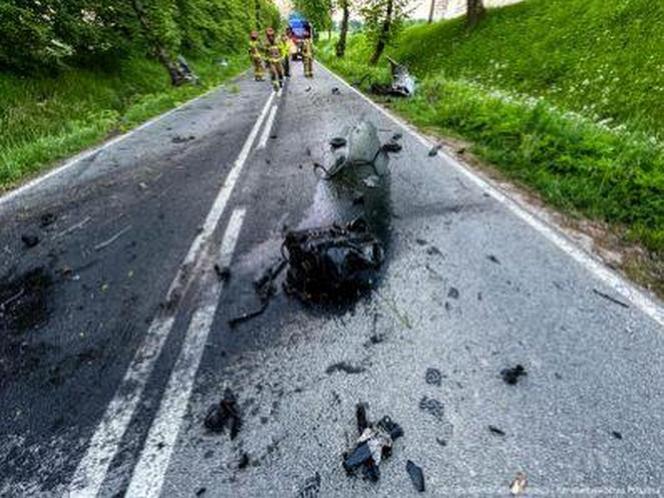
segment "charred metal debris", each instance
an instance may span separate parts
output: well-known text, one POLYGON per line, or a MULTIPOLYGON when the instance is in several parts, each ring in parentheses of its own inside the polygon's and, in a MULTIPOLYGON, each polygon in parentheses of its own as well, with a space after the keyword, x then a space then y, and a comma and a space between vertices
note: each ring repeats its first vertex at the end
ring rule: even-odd
POLYGON ((222 433, 228 428, 231 441, 234 440, 242 426, 242 421, 240 411, 236 397, 229 387, 224 391, 224 396, 219 403, 211 405, 204 420, 204 424, 207 429, 213 432, 222 433))
POLYGON ((374 423, 368 422, 365 403, 358 403, 356 410, 357 427, 359 435, 354 448, 350 452, 343 454, 343 468, 351 475, 356 475, 359 471, 366 478, 374 482, 380 478, 380 463, 391 455, 394 441, 404 435, 401 427, 387 416, 374 423))

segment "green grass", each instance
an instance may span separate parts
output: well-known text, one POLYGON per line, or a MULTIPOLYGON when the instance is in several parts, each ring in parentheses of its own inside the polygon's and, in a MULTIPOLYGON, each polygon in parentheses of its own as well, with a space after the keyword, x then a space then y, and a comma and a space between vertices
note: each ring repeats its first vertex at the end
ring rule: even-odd
POLYGON ((201 84, 173 88, 164 69, 154 61, 138 58, 126 60, 114 71, 72 69, 52 78, 31 78, 0 73, 0 186, 0 190, 10 187, 28 176, 34 175, 60 159, 67 157, 116 133, 128 130, 148 119, 180 104, 239 73, 247 65, 245 57, 233 57, 225 67, 208 60, 191 61, 194 69, 201 79, 201 84))
MULTIPOLYGON (((664 23, 656 23, 664 11, 664 4, 638 0, 527 0, 522 4, 491 11, 478 28, 469 34, 461 19, 407 28, 387 54, 408 64, 420 81, 416 96, 409 100, 394 100, 389 106, 423 129, 471 141, 473 153, 491 164, 515 182, 535 190, 549 204, 570 215, 605 222, 628 245, 636 244, 647 250, 650 279, 639 278, 664 294, 664 142, 658 138, 664 136, 664 49, 664 23)), ((362 34, 352 37, 346 59, 336 59, 331 43, 320 46, 319 55, 330 67, 367 92, 373 82, 389 81, 385 62, 375 69, 366 65, 371 50, 362 34)))

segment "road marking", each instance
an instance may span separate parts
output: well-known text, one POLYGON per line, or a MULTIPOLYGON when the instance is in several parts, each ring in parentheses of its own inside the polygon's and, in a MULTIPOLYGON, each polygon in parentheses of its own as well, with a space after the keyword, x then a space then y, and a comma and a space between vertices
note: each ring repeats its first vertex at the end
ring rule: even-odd
MULTIPOLYGON (((181 350, 161 401, 159 409, 148 435, 139 459, 135 467, 126 493, 124 498, 154 498, 159 497, 171 457, 189 401, 196 376, 216 313, 223 286, 216 275, 212 275, 211 284, 207 287, 199 305, 192 318, 181 350)), ((233 212, 224 235, 219 255, 216 259, 222 267, 230 265, 245 215, 245 209, 238 209, 233 212)))
MULTIPOLYGON (((168 316, 159 315, 154 319, 119 388, 107 409, 89 444, 87 451, 78 466, 70 485, 69 496, 77 498, 92 497, 97 495, 108 472, 108 468, 138 405, 150 375, 173 325, 177 308, 168 316)), ((194 240, 168 291, 167 302, 171 303, 187 289, 196 273, 194 264, 200 255, 201 249, 213 233, 222 215, 261 126, 274 99, 272 92, 252 129, 238 157, 218 193, 201 231, 194 240)))
POLYGON ((42 175, 37 177, 21 186, 7 192, 0 196, 0 207, 8 203, 21 194, 37 186, 50 178, 54 177, 80 162, 93 156, 105 150, 137 133, 142 130, 151 126, 177 111, 181 109, 189 106, 195 102, 222 88, 223 84, 213 88, 198 96, 182 104, 151 119, 131 130, 108 141, 97 147, 80 153, 75 156, 64 164, 58 167, 53 169, 42 175))
POLYGON ((278 106, 274 105, 272 108, 258 145, 256 149, 260 150, 266 147, 275 119, 278 106))
MULTIPOLYGON (((513 199, 488 179, 484 178, 478 173, 459 161, 444 150, 439 150, 438 155, 482 189, 541 234, 614 291, 627 299, 635 306, 661 326, 664 326, 664 307, 633 284, 629 282, 620 275, 611 270, 593 256, 578 246, 557 228, 543 220, 526 206, 513 199)), ((434 144, 408 123, 377 104, 324 65, 317 61, 321 67, 362 99, 416 138, 426 147, 431 148, 434 144)))

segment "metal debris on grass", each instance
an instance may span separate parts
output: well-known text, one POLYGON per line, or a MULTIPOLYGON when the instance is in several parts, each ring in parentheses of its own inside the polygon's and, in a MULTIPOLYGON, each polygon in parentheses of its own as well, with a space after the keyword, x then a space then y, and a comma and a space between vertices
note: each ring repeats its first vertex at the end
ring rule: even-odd
POLYGON ((394 441, 404 435, 401 427, 387 416, 374 423, 368 422, 365 404, 359 403, 356 409, 356 418, 359 437, 353 450, 343 455, 343 467, 350 475, 354 475, 360 470, 365 478, 375 482, 381 477, 379 467, 382 461, 391 455, 394 441))

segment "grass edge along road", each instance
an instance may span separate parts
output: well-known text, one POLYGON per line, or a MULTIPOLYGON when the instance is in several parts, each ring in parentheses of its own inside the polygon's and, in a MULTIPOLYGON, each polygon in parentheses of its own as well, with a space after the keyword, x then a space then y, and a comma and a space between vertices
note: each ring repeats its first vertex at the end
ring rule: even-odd
POLYGON ((164 71, 156 62, 144 59, 133 59, 123 62, 121 67, 113 76, 100 71, 78 69, 64 72, 54 78, 28 78, 10 75, 0 75, 0 127, 3 131, 0 141, 0 194, 55 166, 58 162, 121 133, 127 132, 145 122, 227 82, 248 68, 246 56, 231 56, 222 63, 210 61, 192 61, 192 65, 201 80, 198 85, 188 84, 173 88, 164 71))
MULTIPOLYGON (((638 132, 611 128, 579 114, 560 109, 544 99, 504 91, 465 79, 451 79, 440 73, 421 76, 416 97, 406 100, 389 100, 373 96, 374 100, 385 105, 425 132, 439 136, 460 138, 471 143, 469 151, 512 182, 534 193, 549 205, 561 211, 572 221, 590 220, 603 228, 601 244, 608 244, 623 257, 617 266, 635 281, 664 297, 664 148, 661 143, 638 132)), ((322 44, 318 55, 326 65, 371 97, 369 90, 372 83, 389 81, 389 75, 384 63, 373 69, 366 64, 368 50, 361 34, 349 39, 349 49, 344 60, 335 58, 332 43, 322 44)))

